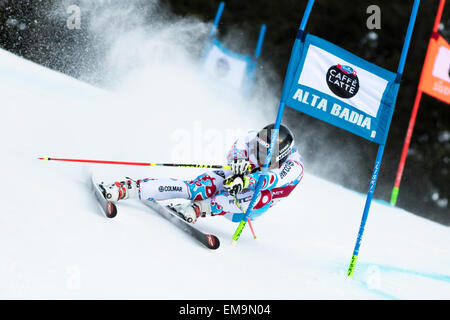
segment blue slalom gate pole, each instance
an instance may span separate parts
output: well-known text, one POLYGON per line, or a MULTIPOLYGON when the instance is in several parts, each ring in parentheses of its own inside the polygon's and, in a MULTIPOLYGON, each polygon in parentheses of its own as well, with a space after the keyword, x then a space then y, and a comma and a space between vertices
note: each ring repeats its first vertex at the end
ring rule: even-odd
POLYGON ((259 37, 258 40, 257 45, 254 56, 255 59, 258 59, 261 53, 263 43, 265 35, 266 30, 266 26, 267 25, 263 24, 260 29, 259 37))
MULTIPOLYGON (((263 184, 269 165, 278 135, 283 113, 285 106, 285 102, 287 94, 288 86, 286 86, 287 81, 293 77, 293 70, 295 67, 295 62, 299 57, 292 53, 291 56, 288 67, 287 74, 283 88, 281 100, 279 106, 276 120, 273 131, 272 131, 270 148, 265 160, 264 164, 253 195, 247 210, 237 229, 232 238, 232 244, 235 244, 239 239, 242 232, 245 227, 247 222, 250 218, 263 184)), ((299 33, 305 32, 304 31, 315 0, 309 0, 300 25, 299 33)), ((293 52, 295 53, 299 45, 299 39, 296 39, 294 45, 293 52)))
POLYGON ((245 97, 249 97, 251 95, 254 83, 254 80, 259 57, 261 53, 265 35, 266 31, 266 26, 267 25, 263 24, 260 29, 259 37, 257 43, 257 44, 253 58, 248 67, 246 77, 246 84, 247 84, 243 89, 243 94, 245 97))
POLYGON ((417 14, 420 2, 420 0, 415 0, 414 3, 410 19, 404 44, 401 55, 397 72, 398 74, 402 75, 406 61, 407 55, 411 40, 417 14))
POLYGON ((314 4, 314 0, 309 0, 303 16, 302 19, 299 29, 299 30, 304 31, 307 23, 314 4))
MULTIPOLYGON (((271 143, 270 147, 269 152, 266 157, 264 165, 262 169, 261 174, 258 180, 257 186, 244 218, 247 221, 250 217, 252 213, 256 200, 260 192, 266 174, 268 170, 269 165, 276 142, 278 136, 279 128, 281 124, 283 114, 285 106, 285 101, 287 93, 286 91, 282 93, 282 97, 280 102, 274 127, 271 138, 271 143)), ((299 29, 299 31, 304 32, 308 20, 315 0, 309 0, 301 22, 299 29)), ((296 65, 291 61, 289 64, 287 73, 293 76, 293 72, 290 70, 296 65)), ((297 38, 293 46, 299 42, 297 38)), ((285 85, 284 87, 289 87, 285 85)), ((295 52, 295 48, 293 51, 295 52)))
MULTIPOLYGON (((383 143, 379 147, 371 180, 368 194, 367 196, 363 214, 354 249, 347 275, 349 277, 353 276, 358 256, 363 234, 374 192, 378 176, 385 147, 383 143)), ((403 73, 407 55, 409 48, 416 19, 419 6, 421 0, 415 0, 414 2, 412 11, 402 51, 398 67, 397 72, 399 82, 403 73)), ((395 105, 399 88, 397 84, 396 89, 395 96, 393 105, 395 105)), ((389 129, 390 124, 388 126, 389 129)))
POLYGON ((347 276, 351 277, 353 275, 360 247, 365 226, 369 212, 378 176, 384 151, 385 145, 380 145, 378 151, 374 169, 373 168, 372 178, 370 184, 369 191, 366 200, 362 218, 360 226, 358 233, 357 238, 352 257, 348 271, 347 276))
POLYGON ((289 62, 285 78, 282 91, 281 100, 283 103, 283 109, 284 107, 284 103, 287 98, 289 89, 289 85, 292 81, 295 74, 295 66, 297 65, 300 58, 300 55, 294 53, 299 52, 299 47, 301 43, 300 38, 304 33, 308 20, 314 4, 314 0, 309 0, 306 7, 301 23, 299 27, 295 42, 294 43, 291 56, 289 62))
POLYGON ((208 42, 203 52, 201 60, 204 65, 205 60, 206 60, 209 49, 208 49, 211 45, 213 41, 216 37, 219 23, 223 12, 225 7, 225 2, 220 2, 214 21, 213 26, 211 29, 208 42))
POLYGON ((215 17, 213 28, 211 29, 210 36, 211 38, 215 36, 217 31, 218 26, 225 6, 225 2, 220 2, 218 10, 215 17))

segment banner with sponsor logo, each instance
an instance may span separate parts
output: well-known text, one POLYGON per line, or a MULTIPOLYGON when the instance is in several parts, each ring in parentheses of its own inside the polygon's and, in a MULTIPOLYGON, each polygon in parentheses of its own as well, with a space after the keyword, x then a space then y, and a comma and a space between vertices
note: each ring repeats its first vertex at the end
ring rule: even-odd
POLYGON ((419 89, 427 94, 432 96, 446 103, 450 104, 450 45, 443 37, 436 33, 430 41, 429 47, 427 53, 425 62, 422 73, 422 77, 419 85, 419 89))
POLYGON ((217 38, 218 28, 219 22, 225 7, 225 2, 220 2, 219 6, 210 35, 209 40, 206 46, 203 56, 203 68, 206 74, 221 85, 225 85, 240 90, 244 96, 250 96, 252 89, 258 60, 261 53, 266 30, 266 26, 264 23, 261 27, 254 55, 250 56, 237 53, 224 46, 217 38))
POLYGON ((376 66, 329 42, 313 35, 307 34, 303 38, 300 62, 296 69, 294 79, 290 85, 289 92, 286 102, 287 106, 329 123, 379 144, 383 144, 386 140, 394 108, 395 97, 398 87, 397 74, 376 66))
POLYGON ((391 205, 396 205, 399 193, 399 189, 414 128, 422 95, 423 92, 450 105, 450 46, 444 38, 438 34, 439 27, 445 5, 445 0, 440 0, 435 20, 432 34, 426 55, 424 65, 415 98, 407 131, 393 188, 390 201, 391 205))

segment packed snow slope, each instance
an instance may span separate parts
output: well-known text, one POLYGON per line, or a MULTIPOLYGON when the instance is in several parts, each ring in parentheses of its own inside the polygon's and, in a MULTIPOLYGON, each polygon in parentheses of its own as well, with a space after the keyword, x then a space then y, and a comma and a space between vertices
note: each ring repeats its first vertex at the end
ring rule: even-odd
POLYGON ((260 240, 253 240, 249 230, 244 231, 236 247, 229 246, 236 225, 221 217, 202 219, 196 226, 218 236, 223 244, 216 252, 206 249, 136 200, 119 203, 119 214, 114 220, 102 216, 87 185, 87 173, 91 170, 106 182, 129 175, 134 178, 155 177, 193 178, 202 172, 198 169, 164 168, 75 164, 38 161, 40 156, 152 162, 172 162, 223 163, 227 150, 235 135, 263 125, 273 117, 254 112, 256 107, 206 88, 202 79, 189 70, 176 70, 177 77, 164 76, 171 71, 161 69, 141 70, 146 80, 134 76, 130 85, 114 92, 99 89, 29 62, 0 50, 0 83, 2 110, 0 120, 1 142, 0 279, 0 298, 65 299, 385 299, 450 298, 450 229, 377 201, 372 205, 354 279, 347 279, 345 275, 352 252, 365 200, 364 196, 308 174, 308 168, 301 184, 291 195, 253 224, 260 240))

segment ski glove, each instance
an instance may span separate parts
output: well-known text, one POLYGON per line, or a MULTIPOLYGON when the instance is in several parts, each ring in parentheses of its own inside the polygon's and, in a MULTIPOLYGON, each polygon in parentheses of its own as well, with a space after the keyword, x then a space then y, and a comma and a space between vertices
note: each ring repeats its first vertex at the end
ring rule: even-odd
POLYGON ((251 171, 251 169, 250 162, 247 160, 243 158, 235 158, 237 159, 233 159, 230 164, 232 173, 237 176, 238 175, 244 176, 248 175, 251 171))
POLYGON ((238 175, 240 176, 232 176, 225 180, 224 183, 224 188, 231 196, 235 196, 239 193, 246 189, 249 185, 250 180, 248 176, 238 175))

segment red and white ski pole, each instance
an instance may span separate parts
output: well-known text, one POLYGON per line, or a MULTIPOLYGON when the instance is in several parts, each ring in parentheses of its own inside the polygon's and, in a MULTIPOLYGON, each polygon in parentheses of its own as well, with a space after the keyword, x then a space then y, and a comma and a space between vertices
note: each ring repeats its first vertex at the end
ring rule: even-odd
POLYGON ((158 163, 136 162, 116 161, 104 160, 100 160, 78 159, 66 159, 60 158, 40 157, 39 160, 48 161, 76 162, 83 163, 111 164, 118 165, 146 166, 156 166, 179 167, 202 168, 225 169, 231 169, 231 166, 215 165, 188 164, 166 163, 158 163))

